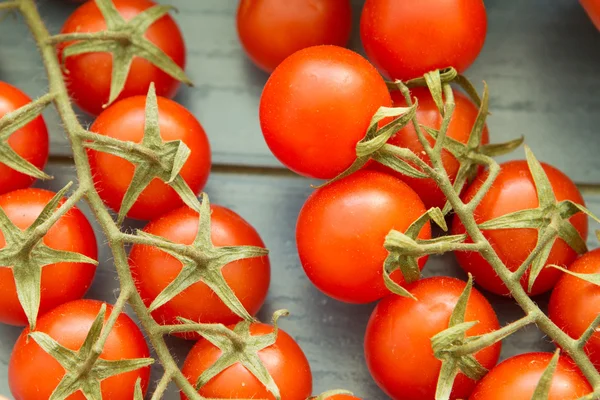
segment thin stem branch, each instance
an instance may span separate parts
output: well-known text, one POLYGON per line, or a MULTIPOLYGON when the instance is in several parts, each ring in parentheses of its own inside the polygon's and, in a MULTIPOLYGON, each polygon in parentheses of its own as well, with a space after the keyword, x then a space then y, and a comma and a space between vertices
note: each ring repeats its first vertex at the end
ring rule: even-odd
POLYGON ((445 98, 444 109, 444 115, 434 147, 432 151, 437 154, 437 153, 441 153, 446 136, 448 128, 450 124, 455 108, 455 104, 454 95, 451 87, 449 83, 443 83, 442 85, 443 93, 445 98))
POLYGON ((596 333, 600 325, 600 315, 598 315, 586 330, 577 341, 577 345, 579 348, 583 348, 589 340, 594 333, 596 333))
POLYGON ((109 41, 120 40, 118 41, 126 40, 130 40, 131 34, 127 32, 122 32, 100 31, 101 32, 86 33, 82 33, 78 32, 76 33, 60 34, 49 37, 46 42, 47 44, 54 45, 65 42, 73 41, 90 40, 98 40, 109 41))
POLYGON ((499 174, 500 170, 500 166, 495 160, 488 156, 484 155, 478 155, 480 163, 488 167, 488 175, 485 181, 478 191, 473 197, 467 205, 467 209, 472 213, 480 203, 483 198, 488 192, 499 174))
POLYGON ((9 0, 11 1, 6 1, 0 2, 0 10, 7 10, 19 8, 20 4, 21 3, 17 0, 9 0))
POLYGON ((160 400, 162 397, 172 379, 171 373, 167 371, 163 375, 159 381, 151 398, 151 400, 160 400))
POLYGON ((542 248, 546 246, 549 242, 557 237, 557 232, 551 229, 547 229, 539 240, 534 249, 514 273, 512 273, 512 278, 513 282, 519 282, 520 280, 542 248))

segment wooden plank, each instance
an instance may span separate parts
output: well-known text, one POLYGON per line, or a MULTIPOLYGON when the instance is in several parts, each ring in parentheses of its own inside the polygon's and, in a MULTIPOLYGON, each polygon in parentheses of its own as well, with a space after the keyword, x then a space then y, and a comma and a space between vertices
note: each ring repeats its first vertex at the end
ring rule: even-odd
MULTIPOLYGON (((216 173, 211 176, 207 190, 213 202, 233 209, 249 221, 258 231, 271 251, 272 283, 267 301, 259 315, 262 320, 269 320, 273 310, 284 308, 291 310, 291 316, 282 321, 282 328, 296 338, 308 357, 313 370, 315 393, 334 388, 347 388, 363 398, 373 400, 383 400, 387 397, 379 390, 370 377, 363 358, 363 334, 374 304, 357 306, 337 302, 320 293, 306 278, 300 265, 295 246, 295 224, 298 213, 305 199, 312 192, 308 180, 279 176, 216 173)), ((99 231, 95 225, 100 249, 100 264, 93 286, 85 297, 114 302, 117 280, 109 251, 99 231)), ((551 350, 552 346, 534 327, 528 327, 505 341, 502 353, 503 358, 527 351, 551 350)), ((0 395, 10 395, 7 380, 7 366, 12 347, 21 329, 0 324, 0 395)), ((452 255, 431 258, 426 266, 425 276, 447 275, 465 278, 464 274, 457 265, 452 255)), ((503 324, 518 318, 521 314, 520 310, 511 300, 487 294, 503 324)), ((53 165, 47 170, 57 178, 44 186, 56 190, 75 178, 72 166, 53 165)), ((177 338, 168 340, 178 360, 183 361, 191 344, 177 338)), ((588 205, 595 213, 600 213, 600 193, 586 194, 588 205)), ((153 367, 153 383, 160 379, 160 367, 153 367)), ((179 399, 176 390, 172 387, 165 399, 179 399)), ((593 233, 588 240, 591 248, 599 246, 593 233)), ((596 223, 589 228, 591 233, 600 227, 596 223)), ((547 296, 538 300, 542 304, 547 303, 547 296)), ((89 216, 89 211, 83 204, 82 209, 89 216)), ((136 227, 143 226, 137 222, 136 227)))
MULTIPOLYGON (((488 0, 489 30, 487 42, 481 55, 468 73, 477 83, 484 79, 490 84, 492 116, 489 121, 493 141, 506 141, 524 133, 541 160, 549 160, 582 183, 600 183, 600 159, 596 155, 600 140, 597 129, 600 124, 600 98, 596 95, 600 86, 600 79, 596 73, 600 60, 600 43, 597 32, 577 2, 570 0, 556 0, 549 3, 543 0, 521 1, 488 0)), ((175 16, 186 38, 189 58, 187 71, 197 86, 182 89, 176 98, 194 113, 206 128, 212 144, 215 163, 257 166, 280 166, 263 142, 258 121, 258 103, 267 75, 255 68, 245 57, 237 39, 234 20, 237 0, 171 0, 181 12, 175 16)), ((44 73, 34 46, 22 21, 9 19, 0 23, 0 79, 18 86, 32 96, 41 95, 46 87, 44 73)), ((40 8, 52 31, 56 33, 75 4, 56 0, 40 2, 40 8)), ((56 115, 51 111, 46 114, 52 137, 52 154, 69 155, 70 150, 56 115)), ((353 0, 355 25, 351 48, 360 50, 358 24, 362 0, 353 0)))

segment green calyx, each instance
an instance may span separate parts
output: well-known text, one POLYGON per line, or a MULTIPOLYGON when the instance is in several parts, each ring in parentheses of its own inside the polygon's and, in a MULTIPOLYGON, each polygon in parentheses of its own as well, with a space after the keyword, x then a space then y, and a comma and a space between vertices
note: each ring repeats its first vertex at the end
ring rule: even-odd
MULTIPOLYGON (((28 335, 46 352, 58 361, 65 370, 65 374, 60 382, 53 392, 49 400, 62 400, 79 391, 89 400, 102 400, 101 384, 103 380, 116 375, 133 371, 150 365, 155 361, 149 358, 139 359, 127 359, 110 361, 99 358, 100 353, 93 348, 101 335, 106 308, 106 304, 103 304, 86 337, 84 342, 78 351, 71 350, 61 345, 46 333, 40 332, 33 332, 28 335)), ((136 387, 136 398, 141 398, 137 393, 142 391, 138 381, 139 391, 136 387)))
POLYGON ((127 160, 135 165, 135 172, 131 182, 123 198, 118 215, 118 223, 121 224, 127 214, 143 190, 156 178, 161 180, 173 188, 179 195, 184 203, 194 210, 199 211, 199 204, 195 194, 179 174, 191 152, 182 140, 164 142, 160 136, 159 113, 154 84, 150 84, 146 102, 144 134, 141 144, 126 142, 96 134, 85 132, 83 137, 90 140, 84 144, 87 148, 117 156, 127 160))
POLYGON ((14 225, 4 211, 0 207, 0 228, 7 244, 0 251, 0 267, 12 268, 18 299, 27 317, 30 329, 34 330, 39 309, 41 294, 41 283, 42 267, 52 264, 64 262, 79 263, 88 263, 97 265, 97 261, 78 253, 52 249, 44 244, 43 237, 57 220, 68 211, 73 204, 65 203, 57 210, 59 203, 71 184, 69 184, 55 195, 32 224, 27 229, 23 230, 14 225))
POLYGON ((38 99, 12 112, 5 114, 0 120, 0 163, 4 164, 12 169, 37 179, 51 179, 52 177, 48 175, 26 160, 16 153, 10 146, 8 142, 9 137, 17 131, 25 126, 36 118, 41 114, 48 104, 52 102, 53 98, 52 94, 46 94, 38 99))
POLYGON ((560 353, 560 349, 557 349, 548 365, 542 374, 532 396, 531 400, 545 400, 549 399, 553 376, 557 367, 560 353))
POLYGON ((108 102, 105 107, 115 101, 124 88, 133 59, 137 56, 146 60, 172 77, 189 85, 193 84, 181 68, 164 52, 145 37, 146 32, 152 24, 173 10, 173 6, 161 5, 156 5, 138 14, 128 21, 122 17, 111 0, 96 0, 96 4, 105 19, 107 30, 94 33, 80 33, 59 35, 52 37, 51 41, 55 43, 70 41, 76 41, 67 45, 63 52, 63 60, 68 57, 86 53, 103 52, 112 54, 112 73, 110 93, 108 102))

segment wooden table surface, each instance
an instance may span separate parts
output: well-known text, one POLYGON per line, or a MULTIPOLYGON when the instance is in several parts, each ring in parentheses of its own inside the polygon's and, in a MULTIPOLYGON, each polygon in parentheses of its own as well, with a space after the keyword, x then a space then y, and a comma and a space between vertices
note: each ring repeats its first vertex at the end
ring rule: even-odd
MULTIPOLYGON (((334 388, 347 388, 365 399, 378 400, 387 398, 372 381, 365 366, 362 348, 364 330, 373 305, 348 305, 329 299, 312 286, 301 269, 296 251, 294 233, 297 213, 311 190, 309 181, 286 172, 269 152, 261 136, 257 111, 260 94, 267 77, 246 60, 236 37, 234 21, 237 0, 171 0, 180 11, 176 16, 188 43, 188 72, 196 87, 182 89, 176 98, 196 115, 206 129, 212 145, 215 166, 206 190, 213 202, 232 208, 255 226, 271 251, 272 283, 267 301, 260 314, 266 321, 274 310, 286 307, 293 314, 282 322, 282 328, 296 338, 309 358, 313 371, 315 393, 334 388)), ((600 125, 600 79, 597 74, 600 63, 600 37, 577 2, 572 0, 487 0, 489 31, 483 53, 467 74, 477 82, 485 79, 491 87, 491 115, 489 125, 492 141, 504 141, 523 134, 539 158, 560 168, 580 184, 589 207, 600 215, 600 196, 595 184, 600 184, 600 133, 596 131, 600 125)), ((44 71, 32 40, 21 20, 9 18, 0 24, 0 80, 16 85, 33 97, 43 94, 47 87, 44 71)), ((57 190, 76 176, 68 158, 70 150, 57 116, 49 110, 45 116, 51 132, 51 160, 47 169, 57 179, 39 186, 57 190)), ((114 302, 117 284, 109 250, 103 245, 100 250, 100 264, 94 284, 86 296, 114 302)), ((530 327, 505 340, 502 353, 503 358, 526 351, 551 349, 553 345, 534 328, 530 327)), ((0 325, 0 395, 10 396, 7 379, 7 365, 12 347, 21 329, 0 325)), ((57 32, 74 5, 61 0, 40 0, 39 4, 51 30, 57 32)), ((451 255, 430 258, 424 275, 464 276, 451 255)), ((506 323, 519 317, 522 313, 510 300, 488 295, 502 322, 506 323)), ((175 355, 182 362, 191 344, 179 339, 169 339, 175 355)), ((361 51, 356 26, 351 47, 361 51)), ((179 399, 176 390, 172 387, 165 399, 179 399)), ((357 22, 362 1, 353 0, 357 22)), ((153 369, 153 384, 160 376, 160 367, 153 369)), ((597 240, 590 234, 589 247, 597 247, 597 240)), ((98 243, 105 243, 97 228, 98 243)), ((511 158, 524 157, 521 150, 511 158)), ((547 297, 538 299, 543 306, 547 297)), ((600 228, 592 224, 590 232, 600 228)))

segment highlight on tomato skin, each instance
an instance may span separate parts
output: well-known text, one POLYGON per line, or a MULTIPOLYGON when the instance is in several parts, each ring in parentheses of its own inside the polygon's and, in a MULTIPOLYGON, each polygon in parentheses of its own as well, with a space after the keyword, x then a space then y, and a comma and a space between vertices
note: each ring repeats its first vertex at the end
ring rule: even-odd
MULTIPOLYGON (((564 273, 552 291, 548 308, 548 314, 551 320, 561 329, 575 339, 579 338, 588 328, 600 313, 600 287, 579 277, 564 273)), ((567 267, 569 271, 576 274, 600 274, 600 249, 594 249, 580 257, 567 267)), ((600 333, 597 329, 584 348, 591 361, 595 364, 596 368, 600 369, 600 333)))
MULTIPOLYGON (((513 160, 500 165, 501 170, 493 185, 476 208, 474 214, 476 221, 480 223, 520 210, 536 208, 539 204, 534 182, 525 160, 513 160)), ((526 259, 537 244, 538 230, 526 228, 509 229, 484 230, 483 233, 502 261, 511 271, 515 271, 526 259)), ((474 252, 456 251, 455 255, 460 266, 467 272, 472 274, 476 284, 493 293, 501 295, 509 295, 509 291, 490 265, 479 253, 474 252)), ((546 163, 541 164, 548 177, 556 197, 558 201, 569 200, 585 206, 583 196, 570 178, 560 171, 546 163)), ((577 253, 558 237, 553 246, 546 264, 565 267, 575 260, 577 253)), ((544 267, 535 282, 529 295, 537 295, 551 290, 562 274, 558 269, 544 267)), ((586 214, 578 213, 569 219, 583 239, 588 235, 588 220, 586 214)), ((482 185, 487 176, 487 172, 482 172, 475 179, 462 196, 464 202, 470 201, 482 185)), ((455 216, 452 223, 451 234, 461 234, 466 231, 459 218, 455 216)), ((521 285, 526 289, 530 271, 527 271, 521 280, 521 285)))
MULTIPOLYGON (((352 303, 368 303, 379 299, 390 293, 385 285, 383 277, 383 265, 388 253, 383 244, 388 233, 393 229, 403 232, 427 210, 416 193, 397 177, 378 171, 363 170, 318 189, 307 199, 299 214, 296 229, 296 242, 301 263, 307 276, 316 287, 329 296, 341 301, 352 303)), ((417 236, 422 239, 428 239, 432 236, 429 221, 417 236)), ((401 271, 397 270, 392 273, 392 279, 401 285, 404 281, 401 271)), ((419 259, 419 267, 423 268, 427 260, 427 255, 419 259)))
MULTIPOLYGON (((364 342, 365 356, 370 374, 381 389, 393 400, 434 400, 441 363, 434 355, 431 344, 431 337, 448 328, 450 318, 459 298, 466 286, 465 282, 455 278, 445 277, 433 277, 420 280, 406 286, 407 290, 418 299, 390 295, 381 300, 374 309, 367 326, 364 342)), ((467 303, 465 322, 480 321, 467 331, 467 336, 482 335, 499 329, 499 322, 493 309, 486 298, 477 289, 472 289, 467 303)), ((451 399, 462 399, 467 398, 477 383, 460 372, 454 382, 451 399)), ((475 357, 485 368, 490 369, 497 363, 502 345, 499 342, 476 353, 475 357)))
MULTIPOLYGON (((8 139, 9 146, 20 156, 41 170, 45 167, 49 153, 49 137, 46 125, 42 115, 40 115, 23 127, 10 135, 8 139)), ((7 83, 0 81, 0 118, 4 117, 7 113, 12 112, 30 103, 31 99, 19 89, 7 83)), ((28 187, 34 182, 34 178, 25 174, 16 171, 4 164, 0 162, 0 194, 1 194, 28 187)))
POLYGON ((349 0, 240 0, 238 7, 236 17, 237 32, 241 45, 252 62, 267 73, 271 73, 285 58, 302 49, 319 45, 328 45, 345 46, 348 42, 350 37, 352 21, 352 8, 349 0))
POLYGON ((391 107, 392 101, 385 82, 375 68, 365 58, 350 50, 335 46, 315 46, 298 51, 281 63, 270 76, 264 88, 260 101, 259 116, 262 132, 267 145, 276 158, 288 168, 301 175, 321 179, 332 179, 347 169, 356 160, 356 145, 365 135, 375 112, 382 106, 391 107))
MULTIPOLYGON (((521 354, 505 360, 492 369, 488 373, 477 385, 468 400, 527 400, 531 399, 543 373, 546 369, 553 355, 549 353, 538 352, 521 354)), ((592 388, 573 362, 573 361, 561 355, 553 376, 548 400, 575 400, 592 392, 592 388)))

